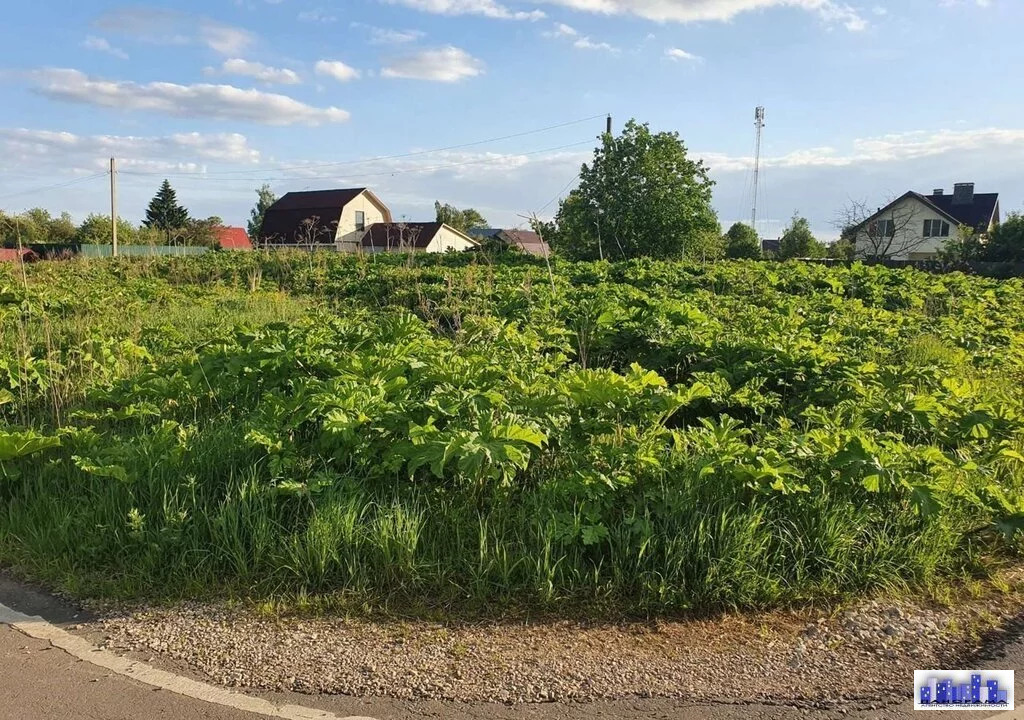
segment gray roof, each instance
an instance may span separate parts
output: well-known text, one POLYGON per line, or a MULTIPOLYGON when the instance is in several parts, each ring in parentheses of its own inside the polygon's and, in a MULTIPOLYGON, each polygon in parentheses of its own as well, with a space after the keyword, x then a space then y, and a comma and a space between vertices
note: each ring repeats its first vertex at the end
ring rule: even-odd
POLYGON ((971 203, 954 204, 954 195, 950 194, 924 196, 926 200, 942 212, 956 220, 957 224, 974 228, 979 231, 987 231, 999 206, 999 193, 975 193, 971 203))

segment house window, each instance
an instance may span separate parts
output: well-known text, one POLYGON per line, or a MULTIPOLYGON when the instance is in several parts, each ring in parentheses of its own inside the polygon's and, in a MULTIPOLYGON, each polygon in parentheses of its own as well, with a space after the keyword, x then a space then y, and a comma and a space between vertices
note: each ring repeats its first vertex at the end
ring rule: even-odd
POLYGON ((869 235, 872 237, 892 237, 895 233, 895 225, 893 220, 889 219, 881 219, 871 223, 869 230, 869 235))
POLYGON ((936 237, 949 237, 950 233, 950 223, 939 220, 924 220, 923 236, 927 238, 936 237))
POLYGON ((355 225, 357 231, 365 231, 365 213, 362 211, 355 211, 355 225))

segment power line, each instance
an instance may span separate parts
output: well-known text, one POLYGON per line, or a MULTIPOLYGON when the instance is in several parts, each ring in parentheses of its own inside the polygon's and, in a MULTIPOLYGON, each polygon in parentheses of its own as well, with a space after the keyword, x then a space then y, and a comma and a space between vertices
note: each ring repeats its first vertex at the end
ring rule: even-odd
MULTIPOLYGON (((482 165, 507 161, 507 156, 491 158, 417 168, 402 169, 340 176, 317 174, 252 178, 217 178, 200 175, 190 174, 185 177, 201 180, 215 180, 219 182, 240 182, 251 183, 257 181, 305 180, 328 179, 348 180, 364 178, 401 175, 410 173, 429 172, 472 165, 482 165)), ((529 156, 587 145, 593 143, 592 138, 583 141, 521 153, 516 153, 516 156, 529 156)), ((149 177, 155 173, 143 173, 121 170, 118 175, 126 176, 149 177)), ((163 176, 174 176, 157 174, 163 176)))
POLYGON ((537 214, 543 213, 550 205, 560 198, 565 191, 575 182, 579 179, 581 173, 577 173, 556 195, 537 211, 537 214))
POLYGON ((266 172, 285 172, 293 170, 300 170, 363 164, 382 161, 415 157, 502 141, 531 135, 580 124, 604 117, 602 114, 503 136, 427 150, 398 154, 373 157, 364 159, 302 165, 282 166, 270 168, 261 168, 245 170, 229 170, 205 172, 200 171, 185 173, 134 172, 131 174, 167 177, 180 177, 226 175, 240 174, 245 175, 266 172))
POLYGON ((0 196, 0 200, 3 200, 28 194, 32 194, 52 189, 56 189, 66 187, 74 184, 96 179, 102 177, 106 177, 109 173, 102 172, 85 177, 78 178, 68 181, 22 191, 0 196))

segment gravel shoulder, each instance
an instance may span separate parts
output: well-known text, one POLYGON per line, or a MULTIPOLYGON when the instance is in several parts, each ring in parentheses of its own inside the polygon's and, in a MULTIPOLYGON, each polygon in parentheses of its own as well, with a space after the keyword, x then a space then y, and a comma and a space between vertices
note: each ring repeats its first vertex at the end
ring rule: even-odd
MULTIPOLYGON (((282 702, 307 705, 337 712, 398 720, 440 717, 497 720, 561 720, 647 718, 780 719, 913 718, 908 696, 914 668, 971 666, 1024 669, 1024 573, 1017 573, 997 591, 991 589, 941 605, 868 601, 849 607, 652 622, 438 622, 268 615, 253 607, 192 603, 160 608, 91 605, 84 610, 0 577, 0 597, 25 613, 40 614, 102 646, 150 664, 282 702)), ((984 720, 988 713, 968 713, 964 720, 984 720)))
POLYGON ((250 608, 213 604, 185 604, 170 608, 131 608, 74 626, 112 649, 145 659, 168 658, 219 684, 255 691, 423 702, 523 704, 659 701, 684 701, 691 704, 782 706, 812 710, 880 712, 906 703, 914 669, 952 666, 966 661, 1024 618, 1024 592, 1013 590, 967 598, 943 607, 930 604, 869 601, 848 608, 814 611, 724 615, 715 618, 650 622, 594 623, 565 621, 460 623, 266 615, 250 608))

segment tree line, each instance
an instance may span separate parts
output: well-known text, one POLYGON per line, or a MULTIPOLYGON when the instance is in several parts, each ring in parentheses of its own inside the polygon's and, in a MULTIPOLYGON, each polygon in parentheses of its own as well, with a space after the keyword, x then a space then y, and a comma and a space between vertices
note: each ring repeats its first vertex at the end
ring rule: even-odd
MULTIPOLYGON (((178 202, 176 194, 168 180, 164 180, 156 194, 147 207, 143 222, 137 225, 122 217, 118 217, 117 232, 119 244, 134 245, 185 245, 216 246, 218 242, 217 229, 224 225, 220 217, 195 218, 178 202)), ((64 212, 57 216, 42 208, 34 208, 18 214, 10 214, 0 211, 0 245, 7 248, 22 246, 48 244, 112 244, 111 215, 89 214, 81 224, 76 224, 69 213, 64 212)))

